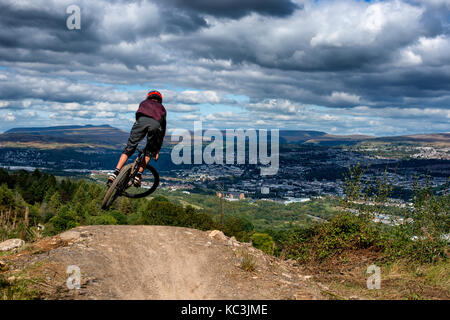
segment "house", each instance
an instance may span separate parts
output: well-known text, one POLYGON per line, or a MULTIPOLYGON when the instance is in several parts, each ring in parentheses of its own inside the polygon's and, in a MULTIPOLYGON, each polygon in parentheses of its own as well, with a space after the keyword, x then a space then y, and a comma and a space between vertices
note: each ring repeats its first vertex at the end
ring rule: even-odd
POLYGON ((229 192, 227 195, 228 198, 230 199, 234 199, 238 200, 237 199, 241 200, 245 199, 244 193, 240 192, 242 193, 236 192, 229 192))
POLYGON ((230 192, 226 193, 216 192, 216 196, 220 198, 224 197, 227 200, 231 201, 240 200, 244 200, 245 198, 245 197, 244 193, 240 192, 230 192))

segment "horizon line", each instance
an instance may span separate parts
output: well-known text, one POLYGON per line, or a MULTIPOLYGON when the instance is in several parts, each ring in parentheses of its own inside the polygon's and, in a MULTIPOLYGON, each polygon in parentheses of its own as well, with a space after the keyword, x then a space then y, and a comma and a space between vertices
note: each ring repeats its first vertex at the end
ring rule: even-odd
MULTIPOLYGON (((325 131, 310 129, 292 129, 286 128, 280 129, 279 127, 278 131, 293 131, 302 132, 306 131, 315 132, 319 132, 335 136, 360 136, 383 137, 395 137, 402 136, 425 135, 450 134, 450 132, 445 132, 411 133, 396 135, 378 135, 362 133, 354 133, 350 134, 340 133, 330 133, 325 131)), ((112 126, 109 124, 90 124, 80 125, 74 124, 70 125, 65 125, 47 126, 13 127, 2 132, 1 134, 6 134, 8 131, 16 129, 36 129, 53 128, 76 127, 109 127, 125 131, 117 127, 112 126)), ((234 130, 238 129, 269 130, 274 130, 276 129, 258 128, 239 128, 228 128, 224 129, 216 128, 207 128, 202 130, 203 132, 210 129, 216 129, 222 131, 229 129, 233 129, 234 130)), ((167 131, 168 133, 175 130, 180 129, 179 127, 174 129, 168 129, 167 131)), ((189 129, 183 128, 189 131, 194 131, 193 129, 189 129)))

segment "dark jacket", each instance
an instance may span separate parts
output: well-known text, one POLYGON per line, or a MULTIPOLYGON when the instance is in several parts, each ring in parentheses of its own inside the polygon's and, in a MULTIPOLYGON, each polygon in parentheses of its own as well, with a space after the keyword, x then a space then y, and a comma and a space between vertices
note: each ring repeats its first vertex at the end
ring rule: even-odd
POLYGON ((166 110, 163 105, 156 101, 151 99, 146 99, 140 103, 139 107, 136 113, 136 119, 141 114, 152 118, 159 122, 161 122, 161 118, 166 116, 166 110))
POLYGON ((150 99, 146 99, 140 103, 139 107, 136 113, 136 120, 141 115, 147 116, 152 118, 159 122, 161 126, 161 133, 158 138, 158 144, 160 149, 166 132, 166 117, 167 113, 165 107, 160 103, 154 100, 150 99))

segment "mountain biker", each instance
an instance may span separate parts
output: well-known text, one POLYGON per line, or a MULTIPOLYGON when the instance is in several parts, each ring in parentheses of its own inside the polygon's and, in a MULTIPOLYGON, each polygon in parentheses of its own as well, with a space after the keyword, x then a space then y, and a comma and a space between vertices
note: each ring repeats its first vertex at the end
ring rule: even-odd
POLYGON ((157 161, 159 157, 159 152, 161 148, 166 131, 166 110, 162 103, 163 98, 161 93, 155 90, 148 92, 146 99, 140 103, 139 107, 136 113, 136 120, 131 130, 127 145, 124 150, 113 173, 109 175, 107 185, 110 186, 114 180, 115 180, 121 169, 128 159, 135 151, 140 141, 147 135, 147 144, 145 148, 145 154, 143 161, 140 165, 138 174, 134 179, 133 183, 136 187, 140 187, 142 178, 142 173, 147 165, 152 154, 154 154, 153 158, 157 161))

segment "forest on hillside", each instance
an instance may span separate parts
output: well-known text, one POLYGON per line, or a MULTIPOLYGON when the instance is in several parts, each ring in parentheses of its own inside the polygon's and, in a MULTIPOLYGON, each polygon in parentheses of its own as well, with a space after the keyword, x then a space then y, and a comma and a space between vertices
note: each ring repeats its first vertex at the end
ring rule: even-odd
MULTIPOLYGON (((365 171, 360 167, 351 168, 346 180, 345 197, 340 201, 338 213, 320 222, 295 226, 283 229, 275 229, 268 227, 263 230, 255 228, 245 214, 238 215, 242 204, 232 204, 225 213, 223 221, 213 208, 195 208, 191 205, 172 201, 160 195, 150 199, 131 200, 124 197, 119 198, 109 210, 100 209, 106 187, 97 183, 58 177, 37 170, 30 172, 23 170, 12 172, 0 169, 0 240, 17 237, 29 241, 33 241, 42 236, 51 235, 82 225, 161 225, 187 227, 203 230, 220 229, 228 236, 234 236, 240 241, 252 241, 254 246, 262 249, 268 253, 299 260, 322 260, 331 256, 338 255, 345 250, 372 249, 376 248, 383 258, 394 259, 398 258, 429 263, 447 258, 450 227, 450 194, 436 195, 430 187, 416 188, 413 207, 398 208, 396 214, 403 217, 402 223, 394 223, 390 226, 374 222, 374 216, 393 211, 390 207, 385 205, 392 190, 388 181, 378 180, 371 184, 360 181, 365 171), (361 201, 375 203, 371 206, 360 206, 361 201)), ((276 211, 276 206, 267 202, 262 208, 276 211)), ((309 208, 324 209, 319 206, 309 208)), ((279 213, 274 211, 274 218, 279 213)))
POLYGON ((199 211, 190 206, 184 207, 172 203, 163 197, 155 197, 151 201, 146 199, 132 200, 122 197, 107 211, 101 209, 101 202, 106 190, 104 186, 83 180, 58 179, 53 175, 36 170, 32 172, 22 170, 10 173, 0 168, 0 241, 13 237, 20 237, 26 240, 32 240, 37 236, 38 225, 43 226, 43 235, 53 235, 80 225, 125 224, 147 224, 181 226, 206 230, 219 228, 231 236, 244 240, 248 238, 247 234, 253 230, 253 226, 247 221, 230 216, 225 219, 222 225, 208 213, 199 211))

